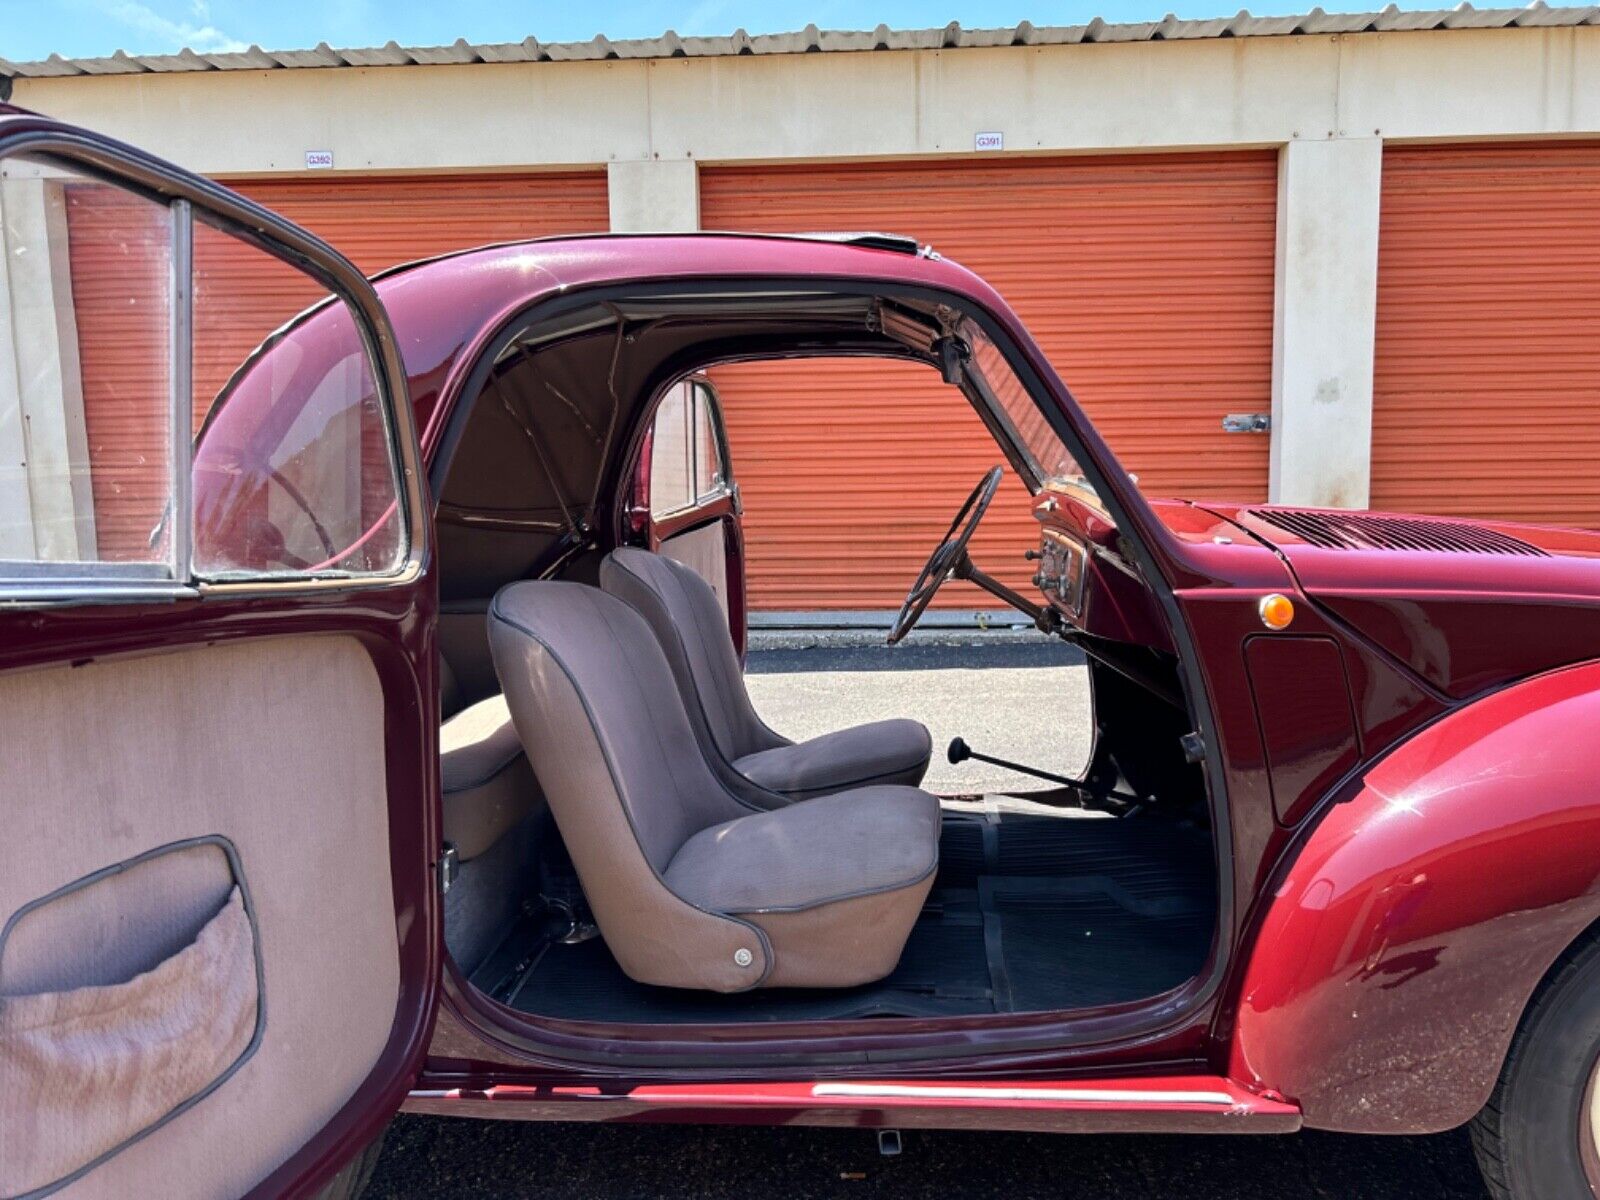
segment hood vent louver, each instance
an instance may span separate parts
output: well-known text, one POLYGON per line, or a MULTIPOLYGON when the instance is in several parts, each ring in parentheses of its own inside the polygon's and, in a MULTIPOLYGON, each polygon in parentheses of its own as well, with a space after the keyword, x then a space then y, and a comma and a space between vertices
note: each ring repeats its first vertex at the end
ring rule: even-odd
POLYGON ((1294 509, 1248 509, 1248 516, 1291 534, 1308 544, 1332 550, 1363 549, 1510 555, 1529 557, 1548 557, 1547 552, 1520 539, 1476 524, 1424 518, 1294 509))

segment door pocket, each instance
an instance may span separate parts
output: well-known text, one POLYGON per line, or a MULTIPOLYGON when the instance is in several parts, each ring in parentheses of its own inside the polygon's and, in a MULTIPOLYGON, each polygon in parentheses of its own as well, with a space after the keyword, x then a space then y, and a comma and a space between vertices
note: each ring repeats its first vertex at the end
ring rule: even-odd
POLYGON ((204 837, 164 846, 91 874, 21 907, 0 930, 0 1198, 42 1198, 78 1178, 196 1104, 239 1069, 259 1045, 265 1018, 259 945, 248 891, 233 844, 220 837, 204 837))

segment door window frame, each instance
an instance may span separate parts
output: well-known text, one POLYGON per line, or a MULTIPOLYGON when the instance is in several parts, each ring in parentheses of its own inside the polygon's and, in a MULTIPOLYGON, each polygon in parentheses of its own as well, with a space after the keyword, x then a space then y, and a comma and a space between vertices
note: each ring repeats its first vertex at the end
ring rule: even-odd
POLYGON ((0 583, 0 603, 12 605, 113 604, 142 600, 202 599, 207 596, 359 589, 403 585, 419 576, 429 553, 430 521, 424 502, 419 446, 404 367, 395 334, 373 286, 347 259, 283 218, 208 180, 183 174, 135 148, 68 129, 42 117, 19 116, 0 119, 0 159, 24 156, 60 165, 166 208, 172 223, 168 335, 169 523, 171 545, 165 562, 8 561, 0 583), (348 308, 369 360, 395 471, 396 499, 406 550, 399 570, 390 573, 330 578, 284 576, 208 582, 193 575, 192 417, 193 229, 197 209, 211 226, 305 273, 332 294, 297 319, 341 300, 348 308))
MULTIPOLYGON (((688 481, 693 493, 682 503, 658 510, 649 494, 643 497, 650 521, 655 524, 670 523, 724 497, 734 497, 737 508, 737 486, 733 473, 719 396, 709 379, 697 373, 678 380, 663 390, 649 421, 650 451, 653 455, 655 423, 661 415, 663 402, 674 387, 685 386, 689 389, 689 403, 686 413, 689 455, 688 481), (701 449, 699 442, 700 427, 699 414, 701 404, 707 413, 711 444, 716 458, 715 483, 704 492, 696 491, 701 449)), ((652 466, 649 474, 652 491, 656 475, 652 466)), ((640 457, 648 462, 648 454, 640 457)))

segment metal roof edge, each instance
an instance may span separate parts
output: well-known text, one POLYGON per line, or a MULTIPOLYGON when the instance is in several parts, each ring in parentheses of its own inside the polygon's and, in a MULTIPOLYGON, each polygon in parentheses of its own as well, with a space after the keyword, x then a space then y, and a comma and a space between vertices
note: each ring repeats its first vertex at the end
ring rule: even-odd
POLYGON ((324 42, 312 48, 267 51, 254 44, 241 51, 201 52, 187 47, 175 53, 135 55, 119 50, 112 55, 68 59, 56 53, 41 61, 0 61, 0 75, 29 78, 263 70, 655 59, 1037 46, 1111 42, 1168 41, 1371 32, 1600 26, 1600 5, 1555 7, 1538 0, 1523 8, 1476 9, 1465 2, 1452 9, 1405 11, 1392 4, 1378 12, 1328 13, 1319 7, 1301 14, 1256 16, 1243 9, 1231 17, 1180 19, 1170 13, 1158 22, 1110 23, 1098 17, 1081 26, 1037 26, 1025 20, 1013 28, 964 29, 955 21, 941 28, 896 30, 881 24, 868 31, 821 30, 814 24, 795 32, 752 35, 741 28, 724 37, 681 36, 670 29, 658 38, 613 40, 602 34, 587 42, 543 43, 531 36, 519 42, 473 44, 462 38, 447 46, 402 46, 391 40, 383 46, 334 49, 324 42))

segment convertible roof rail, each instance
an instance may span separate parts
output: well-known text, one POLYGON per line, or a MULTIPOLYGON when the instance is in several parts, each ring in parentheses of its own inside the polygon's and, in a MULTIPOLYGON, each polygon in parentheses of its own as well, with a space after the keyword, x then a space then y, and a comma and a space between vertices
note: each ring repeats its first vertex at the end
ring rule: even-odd
POLYGON ((805 238, 891 251, 915 256, 923 251, 923 246, 913 237, 893 233, 870 231, 815 231, 794 235, 805 238))
POLYGON ((742 231, 701 230, 677 233, 641 232, 636 233, 602 232, 550 235, 536 238, 516 239, 462 248, 395 264, 369 275, 371 281, 376 282, 421 266, 479 252, 516 246, 555 242, 677 237, 690 238, 719 237, 823 241, 937 259, 940 255, 929 245, 923 245, 911 236, 879 232, 821 232, 777 233, 742 231))

